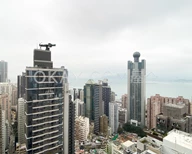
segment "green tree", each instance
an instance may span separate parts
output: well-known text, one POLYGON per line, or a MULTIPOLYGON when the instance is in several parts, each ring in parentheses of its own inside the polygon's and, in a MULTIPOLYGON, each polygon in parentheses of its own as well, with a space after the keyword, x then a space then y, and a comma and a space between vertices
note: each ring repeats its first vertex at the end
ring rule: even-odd
POLYGON ((129 123, 127 123, 123 125, 123 129, 128 132, 135 133, 139 136, 142 137, 146 136, 146 133, 142 130, 143 129, 137 126, 132 125, 129 123))

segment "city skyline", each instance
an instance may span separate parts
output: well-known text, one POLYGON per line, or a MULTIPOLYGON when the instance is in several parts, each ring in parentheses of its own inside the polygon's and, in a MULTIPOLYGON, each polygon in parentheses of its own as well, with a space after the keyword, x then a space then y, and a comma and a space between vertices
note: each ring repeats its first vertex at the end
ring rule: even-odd
POLYGON ((55 0, 28 1, 24 0, 10 1, 1 0, 0 5, 0 39, 1 43, 0 74, 0 153, 11 154, 30 154, 34 153, 43 154, 81 154, 85 153, 110 154, 143 154, 147 153, 154 154, 192 153, 192 75, 191 69, 192 49, 191 43, 192 37, 192 0, 163 0, 159 1, 149 0, 123 0, 119 1, 115 0, 63 0, 55 0))
POLYGON ((69 69, 71 73, 78 75, 83 72, 84 76, 88 79, 91 73, 96 72, 102 74, 106 72, 116 72, 123 75, 126 71, 126 61, 131 58, 133 52, 138 51, 142 53, 143 58, 148 60, 148 73, 153 72, 159 79, 163 77, 166 71, 166 79, 191 79, 192 74, 186 69, 192 65, 190 62, 192 57, 190 44, 191 40, 190 29, 192 23, 190 19, 192 12, 190 8, 192 2, 188 1, 176 2, 172 0, 168 2, 164 1, 154 2, 149 0, 144 2, 142 1, 122 1, 120 4, 115 1, 89 1, 85 0, 84 2, 74 1, 73 2, 67 1, 64 2, 60 1, 54 2, 50 0, 38 2, 37 1, 29 2, 20 1, 10 3, 5 1, 1 2, 0 9, 1 14, 6 14, 6 16, 0 16, 2 23, 0 27, 3 31, 0 37, 1 41, 1 59, 9 62, 9 79, 16 83, 16 75, 20 74, 26 66, 31 66, 31 61, 30 57, 32 57, 31 49, 37 48, 39 43, 43 43, 52 42, 57 44, 57 48, 54 51, 53 61, 55 61, 55 67, 64 65, 69 69), (14 59, 17 57, 26 57, 22 60, 14 59), (89 55, 89 60, 85 58, 89 55))

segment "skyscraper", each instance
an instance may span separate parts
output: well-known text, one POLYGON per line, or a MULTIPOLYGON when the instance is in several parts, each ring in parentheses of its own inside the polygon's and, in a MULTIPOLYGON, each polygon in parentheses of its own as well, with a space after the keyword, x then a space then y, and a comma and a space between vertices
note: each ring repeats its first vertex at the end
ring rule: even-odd
POLYGON ((85 111, 85 117, 89 118, 90 122, 94 120, 93 111, 94 107, 93 109, 93 94, 94 90, 93 90, 95 82, 94 81, 90 79, 91 80, 88 80, 84 87, 84 95, 85 111))
POLYGON ((67 80, 68 74, 67 70, 63 67, 59 68, 53 68, 53 63, 51 60, 51 52, 48 48, 50 44, 48 44, 46 50, 36 49, 34 51, 34 67, 26 67, 26 86, 25 109, 26 119, 25 126, 26 134, 25 132, 26 142, 26 148, 27 154, 38 153, 64 153, 68 154, 68 146, 65 142, 68 144, 68 125, 69 99, 67 95, 68 82, 67 80))
POLYGON ((68 130, 69 130, 68 134, 69 132, 69 136, 68 145, 69 145, 68 150, 69 148, 68 153, 70 154, 74 154, 75 152, 75 114, 76 108, 75 110, 76 106, 75 104, 72 100, 72 98, 70 94, 69 97, 69 125, 68 130))
POLYGON ((18 141, 20 145, 25 143, 25 134, 24 127, 25 121, 24 106, 24 100, 23 98, 19 98, 18 101, 18 141))
POLYGON ((100 84, 94 83, 94 81, 90 79, 86 84, 84 87, 84 94, 85 112, 85 116, 89 118, 90 122, 94 122, 94 131, 95 133, 99 133, 99 117, 103 114, 102 111, 103 111, 102 106, 103 101, 102 100, 102 85, 100 84))
POLYGON ((4 61, 0 61, 0 82, 7 82, 8 78, 8 63, 4 61))
POLYGON ((22 75, 18 75, 17 78, 17 99, 22 98, 24 98, 25 92, 25 77, 26 75, 23 71, 22 75))
POLYGON ((146 126, 145 125, 145 99, 146 91, 145 87, 146 83, 145 81, 146 69, 146 62, 145 60, 139 61, 140 54, 139 52, 135 52, 133 55, 134 59, 134 62, 130 61, 128 61, 128 102, 127 110, 128 112, 128 118, 127 118, 130 123, 135 125, 139 125, 142 127, 146 126))
POLYGON ((118 104, 114 102, 110 102, 109 105, 109 125, 111 128, 112 133, 117 133, 117 132, 119 125, 119 117, 118 104))
POLYGON ((104 114, 107 116, 109 116, 109 103, 111 100, 111 89, 109 85, 108 84, 107 80, 103 80, 105 81, 102 81, 102 98, 104 102, 104 114))

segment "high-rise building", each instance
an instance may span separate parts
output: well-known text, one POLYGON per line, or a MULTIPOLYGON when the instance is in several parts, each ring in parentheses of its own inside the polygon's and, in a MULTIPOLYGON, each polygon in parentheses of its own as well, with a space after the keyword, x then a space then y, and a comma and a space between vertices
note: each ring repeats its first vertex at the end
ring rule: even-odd
POLYGON ((130 61, 128 61, 128 102, 127 110, 128 114, 128 118, 127 118, 130 123, 135 125, 139 125, 142 127, 146 126, 145 125, 145 103, 146 87, 145 89, 146 84, 145 80, 146 70, 146 62, 145 60, 139 61, 140 54, 139 52, 135 52, 133 55, 134 58, 134 62, 130 61))
POLYGON ((119 108, 119 125, 122 127, 126 122, 127 124, 127 109, 123 108, 119 108))
POLYGON ((1 118, 2 122, 1 125, 2 131, 1 129, 2 133, 2 137, 1 135, 2 139, 2 150, 3 152, 1 153, 5 153, 6 145, 6 138, 7 140, 6 131, 6 124, 5 126, 6 121, 5 114, 5 110, 2 110, 1 108, 1 112, 2 120, 1 118))
POLYGON ((69 96, 69 125, 68 130, 69 128, 68 134, 69 132, 68 146, 69 144, 68 149, 69 149, 68 152, 70 154, 74 154, 75 152, 75 110, 76 112, 75 108, 76 106, 75 104, 72 100, 72 98, 70 94, 69 96))
POLYGON ((93 107, 94 123, 94 133, 99 133, 99 118, 102 113, 101 114, 102 108, 101 104, 103 103, 102 98, 102 86, 99 84, 95 84, 94 87, 93 103, 93 107))
POLYGON ((4 149, 3 138, 3 122, 2 115, 1 104, 0 106, 0 153, 2 153, 2 154, 6 152, 3 150, 4 149))
POLYGON ((24 104, 24 100, 23 98, 19 98, 18 101, 18 142, 20 145, 25 143, 25 133, 24 129, 25 119, 24 104))
POLYGON ((112 103, 109 103, 109 125, 111 128, 112 133, 117 133, 117 132, 119 125, 119 115, 118 108, 118 104, 114 102, 110 102, 112 103))
POLYGON ((68 118, 69 111, 68 84, 67 78, 68 76, 68 71, 64 67, 58 68, 53 68, 53 63, 51 60, 51 52, 48 48, 52 45, 51 44, 43 45, 47 47, 46 50, 38 49, 34 50, 34 67, 26 67, 26 74, 25 78, 26 82, 26 87, 25 95, 26 93, 25 102, 25 109, 26 119, 25 126, 26 134, 25 132, 26 142, 26 148, 27 154, 38 153, 68 153, 68 118))
POLYGON ((84 87, 84 94, 85 112, 85 116, 89 118, 90 122, 94 122, 94 133, 99 133, 99 116, 103 114, 102 111, 103 111, 102 106, 103 108, 102 102, 103 104, 102 97, 102 86, 101 84, 97 84, 92 80, 88 80, 88 81, 84 87))
POLYGON ((2 110, 6 111, 5 112, 5 120, 9 120, 7 121, 11 122, 11 105, 9 99, 9 95, 4 93, 5 94, 0 94, 0 102, 2 110))
POLYGON ((111 91, 111 97, 110 102, 111 102, 115 101, 115 96, 116 96, 115 92, 111 91))
POLYGON ((109 104, 111 100, 111 89, 109 85, 108 86, 108 82, 109 81, 106 80, 102 81, 102 99, 104 102, 104 114, 107 116, 109 116, 109 104))
POLYGON ((17 99, 22 98, 24 98, 25 92, 25 77, 26 75, 24 71, 22 74, 23 75, 18 75, 17 78, 17 99))
POLYGON ((81 116, 80 116, 76 118, 75 121, 75 140, 79 140, 79 142, 83 142, 86 141, 89 133, 89 118, 81 116))
POLYGON ((1 60, 0 63, 0 82, 7 82, 8 78, 8 63, 4 61, 1 60))
POLYGON ((16 106, 17 104, 18 99, 17 98, 17 87, 14 85, 12 88, 12 93, 11 104, 12 106, 16 106))
POLYGON ((121 99, 122 103, 122 107, 125 108, 127 108, 127 100, 128 102, 127 94, 123 94, 125 95, 122 95, 121 99))
POLYGON ((5 131, 6 129, 5 134, 5 150, 8 150, 9 148, 9 144, 10 130, 9 131, 10 127, 8 120, 6 120, 5 123, 5 131))
POLYGON ((79 94, 79 99, 82 101, 84 101, 84 93, 83 89, 80 89, 79 94))
POLYGON ((94 110, 93 105, 93 97, 94 93, 92 92, 94 92, 93 88, 94 88, 95 83, 94 81, 90 79, 90 81, 89 79, 84 87, 84 95, 85 111, 85 117, 89 118, 90 122, 94 120, 93 115, 93 108, 94 110))
MULTIPOLYGON (((6 95, 7 98, 8 96, 8 100, 7 100, 8 102, 6 103, 7 107, 8 110, 5 109, 5 110, 9 112, 5 112, 7 113, 6 118, 8 117, 8 120, 10 124, 11 122, 11 105, 13 105, 17 104, 17 90, 16 85, 9 82, 4 82, 6 83, 0 83, 0 94, 3 95, 1 96, 6 95)), ((4 108, 2 109, 4 110, 4 108)))
POLYGON ((108 134, 108 117, 106 115, 102 115, 101 117, 100 115, 100 134, 104 136, 107 136, 108 134))
POLYGON ((74 101, 75 105, 75 116, 85 116, 85 107, 84 102, 79 99, 77 99, 74 101))

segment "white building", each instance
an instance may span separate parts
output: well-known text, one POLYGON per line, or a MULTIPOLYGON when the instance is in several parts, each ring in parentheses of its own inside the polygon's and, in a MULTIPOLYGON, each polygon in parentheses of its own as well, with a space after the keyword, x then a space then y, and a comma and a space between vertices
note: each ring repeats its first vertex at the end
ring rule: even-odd
POLYGON ((81 88, 79 96, 80 100, 84 102, 84 90, 82 89, 81 88))
POLYGON ((109 104, 109 125, 111 128, 112 133, 117 133, 117 132, 119 125, 119 121, 118 123, 119 119, 118 104, 114 102, 110 103, 109 104))
POLYGON ((23 98, 19 98, 18 101, 18 143, 20 144, 24 144, 25 142, 25 137, 24 133, 25 135, 24 127, 25 121, 24 106, 24 100, 23 98))
POLYGON ((174 129, 175 130, 170 131, 166 137, 164 138, 163 139, 162 153, 165 154, 192 154, 192 134, 191 134, 174 129))
POLYGON ((136 144, 134 142, 127 140, 128 141, 124 142, 121 144, 124 151, 127 151, 136 152, 136 144))
POLYGON ((89 118, 81 116, 80 116, 76 118, 75 121, 75 134, 76 132, 75 136, 75 140, 80 140, 78 141, 82 142, 86 141, 89 133, 89 118))
POLYGON ((75 115, 76 117, 80 116, 84 116, 85 108, 84 110, 85 105, 84 107, 84 102, 79 99, 77 99, 73 102, 75 102, 76 112, 75 110, 75 115))
POLYGON ((163 148, 161 148, 163 143, 161 142, 163 141, 160 141, 152 137, 148 136, 146 137, 144 137, 138 140, 137 143, 137 152, 140 153, 141 153, 147 150, 150 150, 157 154, 161 154, 161 149, 163 148))
POLYGON ((135 153, 136 151, 136 147, 135 143, 128 140, 128 141, 121 143, 118 141, 113 141, 108 144, 110 147, 111 145, 111 149, 107 150, 110 151, 111 154, 120 154, 131 153, 135 153))

